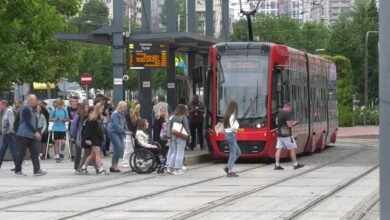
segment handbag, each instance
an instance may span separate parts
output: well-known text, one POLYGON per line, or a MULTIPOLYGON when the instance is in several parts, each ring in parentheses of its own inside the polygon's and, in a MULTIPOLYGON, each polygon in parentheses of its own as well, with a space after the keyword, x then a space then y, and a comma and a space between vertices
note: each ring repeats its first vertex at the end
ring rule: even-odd
POLYGON ((215 131, 217 135, 219 134, 223 134, 225 133, 225 129, 223 123, 219 122, 220 123, 217 123, 215 127, 215 131))
POLYGON ((172 134, 173 135, 181 139, 187 140, 189 135, 188 134, 186 130, 184 128, 182 121, 179 123, 180 122, 175 122, 173 123, 171 132, 172 134))
POLYGON ((166 141, 167 139, 167 132, 168 122, 164 122, 162 125, 162 127, 160 133, 160 139, 166 141))

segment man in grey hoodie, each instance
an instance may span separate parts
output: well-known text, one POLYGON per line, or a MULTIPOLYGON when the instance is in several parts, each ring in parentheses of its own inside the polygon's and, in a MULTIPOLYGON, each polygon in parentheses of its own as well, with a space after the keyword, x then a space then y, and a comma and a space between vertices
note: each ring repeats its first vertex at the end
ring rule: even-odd
POLYGON ((2 139, 2 144, 0 148, 0 167, 1 167, 4 157, 5 154, 8 148, 9 148, 12 158, 15 164, 16 158, 15 136, 14 123, 15 119, 13 110, 9 107, 8 103, 6 100, 2 100, 1 102, 0 100, 0 110, 2 113, 1 123, 2 139))

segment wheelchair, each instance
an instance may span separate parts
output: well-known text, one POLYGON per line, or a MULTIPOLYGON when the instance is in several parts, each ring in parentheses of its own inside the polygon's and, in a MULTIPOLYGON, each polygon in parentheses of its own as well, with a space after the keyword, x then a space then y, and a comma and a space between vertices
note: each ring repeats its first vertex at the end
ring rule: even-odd
POLYGON ((156 143, 153 143, 159 147, 156 149, 145 148, 139 145, 136 139, 134 139, 135 146, 134 148, 134 152, 131 154, 130 159, 130 163, 131 169, 135 172, 139 174, 149 174, 157 170, 158 175, 159 174, 164 174, 165 172, 166 156, 161 152, 161 148, 160 144, 156 143))

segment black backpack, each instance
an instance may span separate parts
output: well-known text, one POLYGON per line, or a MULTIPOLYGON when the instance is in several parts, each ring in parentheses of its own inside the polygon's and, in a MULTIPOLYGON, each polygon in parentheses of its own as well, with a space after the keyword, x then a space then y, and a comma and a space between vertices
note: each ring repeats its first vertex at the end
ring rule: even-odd
POLYGON ((14 117, 15 117, 14 124, 14 128, 15 134, 17 133, 19 126, 22 122, 20 122, 20 115, 21 115, 23 110, 24 110, 23 106, 21 109, 20 107, 20 110, 13 109, 14 117))
POLYGON ((88 119, 85 119, 82 124, 81 137, 81 146, 84 148, 89 148, 92 146, 88 146, 85 142, 86 141, 85 136, 85 132, 88 121, 88 119))

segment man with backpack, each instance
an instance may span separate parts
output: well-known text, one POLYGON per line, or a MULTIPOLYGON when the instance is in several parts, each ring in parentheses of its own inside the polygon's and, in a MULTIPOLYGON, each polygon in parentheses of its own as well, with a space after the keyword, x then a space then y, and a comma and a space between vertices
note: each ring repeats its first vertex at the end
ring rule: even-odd
POLYGON ((66 124, 69 120, 69 116, 67 111, 64 107, 64 102, 60 99, 59 98, 56 102, 56 108, 51 112, 49 122, 53 122, 53 126, 52 130, 54 134, 54 139, 55 143, 54 146, 55 158, 57 162, 61 162, 63 160, 64 156, 62 152, 64 152, 66 143, 66 133, 67 131, 66 124))
POLYGON ((46 175, 48 172, 40 170, 39 154, 38 150, 35 145, 35 140, 41 140, 41 134, 37 130, 37 120, 33 109, 37 104, 37 99, 35 95, 31 94, 27 96, 27 103, 21 109, 19 114, 15 121, 15 123, 17 122, 16 136, 15 138, 17 154, 17 159, 15 165, 15 176, 26 176, 22 171, 22 165, 25 155, 27 148, 29 148, 34 169, 34 175, 39 176, 46 175))
MULTIPOLYGON (((2 100, 1 102, 0 100, 0 110, 2 113, 2 118, 0 118, 2 122, 1 124, 2 140, 2 144, 0 148, 0 167, 1 167, 4 157, 5 154, 8 148, 12 156, 14 163, 16 162, 17 157, 15 143, 15 132, 14 128, 15 116, 13 111, 9 106, 7 101, 6 100, 2 100)), ((12 171, 14 170, 13 168, 12 171)))

